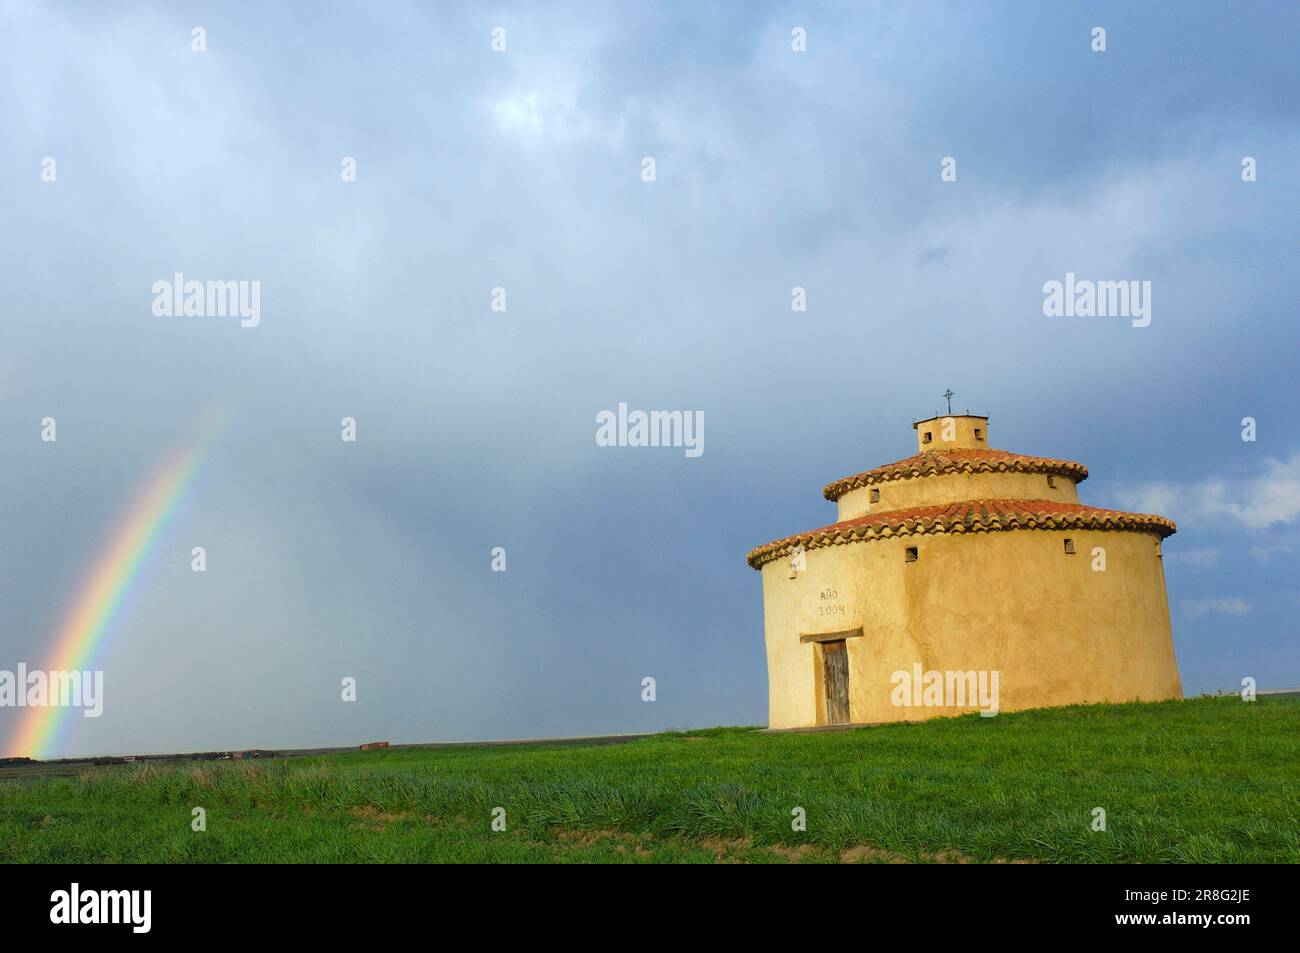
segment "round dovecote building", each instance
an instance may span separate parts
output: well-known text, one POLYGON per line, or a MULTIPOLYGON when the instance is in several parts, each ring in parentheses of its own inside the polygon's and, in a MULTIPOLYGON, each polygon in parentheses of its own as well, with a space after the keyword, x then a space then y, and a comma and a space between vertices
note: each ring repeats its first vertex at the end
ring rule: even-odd
POLYGON ((1161 556, 1161 540, 1175 532, 1175 523, 1161 516, 1127 513, 1079 504, 1076 485, 1087 477, 1087 468, 1078 462, 1021 455, 988 447, 988 417, 965 414, 936 417, 916 423, 918 454, 832 483, 822 493, 839 506, 837 523, 768 543, 749 552, 748 563, 762 575, 771 729, 913 720, 979 711, 983 713, 1068 704, 1181 698, 1161 556))

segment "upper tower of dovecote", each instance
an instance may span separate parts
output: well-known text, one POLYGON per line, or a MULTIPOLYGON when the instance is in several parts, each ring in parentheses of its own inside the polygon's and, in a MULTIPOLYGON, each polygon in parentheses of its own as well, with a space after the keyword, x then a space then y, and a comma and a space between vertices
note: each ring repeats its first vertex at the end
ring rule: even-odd
POLYGON ((918 452, 910 457, 833 481, 822 490, 825 498, 838 504, 838 520, 849 520, 868 515, 922 506, 935 506, 983 500, 1039 500, 1078 505, 1077 484, 1087 478, 1087 468, 1081 463, 990 448, 987 416, 966 413, 939 415, 912 423, 917 435, 918 452))
POLYGON ((966 414, 939 415, 916 422, 912 425, 917 433, 918 451, 941 449, 986 449, 990 446, 988 435, 988 416, 966 414))

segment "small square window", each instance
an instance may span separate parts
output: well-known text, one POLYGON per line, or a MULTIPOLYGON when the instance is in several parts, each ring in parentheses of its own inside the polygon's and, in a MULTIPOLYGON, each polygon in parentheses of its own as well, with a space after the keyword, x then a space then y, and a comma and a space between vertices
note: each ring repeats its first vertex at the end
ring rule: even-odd
POLYGON ((913 562, 918 560, 919 556, 917 547, 906 547, 905 552, 905 562, 913 562))
POLYGON ((922 442, 926 444, 930 443, 932 440, 932 432, 924 432, 922 438, 922 442))
POLYGON ((1055 476, 1051 475, 1047 475, 1047 484, 1049 488, 1056 488, 1056 483, 1055 476))
POLYGON ((873 503, 879 502, 880 498, 880 490, 875 488, 874 488, 869 491, 869 501, 873 503))
POLYGON ((1064 538, 1064 552, 1067 554, 1075 554, 1076 551, 1073 539, 1069 538, 1064 538))
POLYGON ((983 432, 981 428, 975 428, 974 433, 976 440, 983 440, 983 432))

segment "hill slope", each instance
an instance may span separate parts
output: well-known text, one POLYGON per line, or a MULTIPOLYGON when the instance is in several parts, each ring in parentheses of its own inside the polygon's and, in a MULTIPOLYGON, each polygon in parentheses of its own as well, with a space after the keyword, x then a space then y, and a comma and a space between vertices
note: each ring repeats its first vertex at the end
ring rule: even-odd
POLYGON ((379 751, 271 761, 103 768, 78 777, 0 782, 0 861, 316 862, 453 861, 869 861, 1300 862, 1300 701, 1203 698, 1179 702, 1066 708, 819 733, 770 733, 736 727, 658 736, 614 746, 498 747, 379 751), (206 811, 206 832, 190 829, 195 807, 206 811), (1106 831, 1091 830, 1096 807, 1106 811, 1106 831), (504 808, 506 831, 491 830, 495 808, 504 808), (791 830, 797 807, 806 815, 806 831, 791 830))

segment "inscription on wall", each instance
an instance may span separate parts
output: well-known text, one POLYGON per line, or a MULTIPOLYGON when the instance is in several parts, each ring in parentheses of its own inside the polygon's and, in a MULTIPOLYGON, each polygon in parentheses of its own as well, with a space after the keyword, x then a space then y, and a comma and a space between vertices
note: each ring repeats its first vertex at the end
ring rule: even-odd
POLYGON ((846 608, 839 600, 839 594, 837 589, 830 588, 820 591, 817 613, 818 617, 841 616, 846 615, 846 608))

